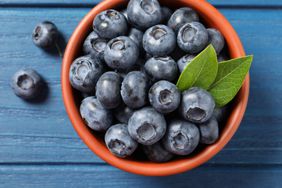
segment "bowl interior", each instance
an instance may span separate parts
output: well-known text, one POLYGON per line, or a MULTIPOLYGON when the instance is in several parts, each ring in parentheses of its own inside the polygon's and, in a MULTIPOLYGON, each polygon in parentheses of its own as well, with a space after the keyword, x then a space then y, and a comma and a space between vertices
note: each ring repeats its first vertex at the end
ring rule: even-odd
MULTIPOLYGON (((248 97, 249 87, 249 78, 248 75, 243 86, 234 101, 233 107, 225 126, 222 129, 220 135, 220 139, 213 145, 201 147, 192 155, 188 157, 180 157, 165 163, 155 163, 144 160, 143 155, 137 151, 133 158, 121 159, 114 156, 109 152, 104 143, 102 135, 92 131, 85 125, 79 113, 79 106, 81 99, 78 93, 71 88, 68 75, 72 61, 80 55, 83 41, 91 30, 94 17, 100 12, 109 8, 120 9, 125 6, 126 1, 122 0, 105 0, 90 11, 77 27, 68 44, 63 61, 62 74, 62 87, 65 106, 72 123, 79 135, 89 148, 101 158, 111 164, 119 168, 129 172, 145 175, 169 175, 179 173, 196 167, 208 160, 223 148, 225 144, 229 141, 237 129, 245 111, 248 97)), ((205 24, 210 27, 218 28, 225 37, 229 54, 232 58, 239 57, 244 55, 244 51, 238 36, 229 23, 216 9, 206 2, 202 0, 198 1, 190 0, 180 0, 176 1, 164 0, 160 0, 161 4, 174 9, 180 7, 188 6, 196 10, 205 24)))

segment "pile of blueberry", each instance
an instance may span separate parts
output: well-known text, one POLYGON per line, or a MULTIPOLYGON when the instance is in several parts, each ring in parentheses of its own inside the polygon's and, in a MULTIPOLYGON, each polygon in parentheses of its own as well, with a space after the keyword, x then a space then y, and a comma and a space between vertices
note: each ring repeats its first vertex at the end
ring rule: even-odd
POLYGON ((82 101, 80 107, 81 116, 92 130, 99 132, 105 132, 105 144, 114 155, 123 158, 131 156, 140 144, 148 159, 155 162, 164 162, 169 160, 175 155, 189 155, 196 149, 199 144, 212 144, 217 141, 219 134, 218 122, 221 118, 222 109, 215 109, 215 101, 208 92, 200 88, 191 88, 181 93, 175 84, 181 73, 189 62, 209 44, 213 44, 218 56, 224 47, 224 39, 219 31, 212 28, 208 29, 201 23, 198 14, 192 9, 188 7, 178 9, 173 13, 168 7, 161 7, 157 0, 130 0, 126 9, 120 12, 112 9, 104 11, 97 15, 93 22, 93 30, 86 39, 83 45, 84 56, 75 59, 71 66, 69 75, 72 86, 86 97, 82 101))

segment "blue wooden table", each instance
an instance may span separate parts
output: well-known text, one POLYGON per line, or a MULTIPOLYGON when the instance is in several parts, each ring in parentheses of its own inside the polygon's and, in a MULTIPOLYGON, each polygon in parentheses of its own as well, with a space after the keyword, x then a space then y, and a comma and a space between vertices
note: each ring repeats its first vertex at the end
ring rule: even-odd
POLYGON ((31 187, 117 187, 121 188, 126 187, 209 187, 282 187, 282 44, 282 0, 210 0, 231 22, 239 34, 248 54, 254 54, 255 58, 251 71, 251 88, 248 108, 243 121, 238 131, 229 144, 215 157, 203 166, 186 173, 169 177, 144 177, 127 173, 108 165, 92 153, 83 143, 75 132, 66 114, 62 101, 60 81, 61 59, 57 56, 47 54, 34 46, 31 40, 31 32, 35 24, 43 20, 50 20, 56 23, 67 40, 80 20, 99 0, 40 0, 0 0, 0 139, 0 187, 6 188, 31 187), (9 86, 9 81, 14 72, 23 67, 32 67, 42 74, 49 86, 48 98, 41 103, 30 104, 23 101, 14 95, 9 86))

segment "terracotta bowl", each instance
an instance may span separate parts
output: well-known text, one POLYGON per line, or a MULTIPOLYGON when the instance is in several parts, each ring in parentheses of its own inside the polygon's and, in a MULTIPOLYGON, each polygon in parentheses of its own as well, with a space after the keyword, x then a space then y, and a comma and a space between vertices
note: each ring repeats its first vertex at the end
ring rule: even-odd
MULTIPOLYGON (((102 11, 112 8, 118 8, 126 5, 126 0, 105 0, 92 9, 82 20, 78 25, 68 43, 63 60, 61 77, 62 81, 62 88, 63 98, 68 115, 75 129, 80 137, 93 152, 105 161, 110 164, 125 171, 137 174, 149 176, 163 176, 176 174, 190 170, 206 162, 218 153, 227 144, 238 128, 245 112, 249 94, 249 75, 247 76, 243 85, 234 102, 233 108, 223 129, 220 134, 219 140, 214 144, 204 148, 192 156, 184 158, 178 158, 166 163, 154 163, 147 161, 142 161, 131 159, 124 159, 118 158, 111 154, 105 145, 103 140, 89 129, 84 123, 79 113, 79 107, 76 102, 75 93, 70 84, 69 79, 69 72, 70 66, 74 59, 80 56, 82 44, 92 27, 92 22, 95 16, 102 11)), ((183 7, 187 6, 193 8, 198 12, 202 19, 208 26, 216 28, 223 34, 226 40, 230 56, 233 58, 240 57, 245 55, 243 47, 237 34, 231 25, 219 11, 210 4, 203 0, 179 0, 175 1, 167 0, 160 0, 160 3, 171 8, 183 7)))

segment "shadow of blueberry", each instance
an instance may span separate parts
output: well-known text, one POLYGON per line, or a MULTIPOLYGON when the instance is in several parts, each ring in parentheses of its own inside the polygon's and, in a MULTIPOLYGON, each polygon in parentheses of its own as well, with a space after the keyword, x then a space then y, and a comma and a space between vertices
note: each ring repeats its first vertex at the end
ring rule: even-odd
POLYGON ((64 36, 60 31, 58 37, 58 38, 54 46, 50 48, 46 48, 46 49, 43 48, 44 51, 50 55, 54 56, 58 56, 63 57, 64 52, 66 47, 66 40, 64 36))

